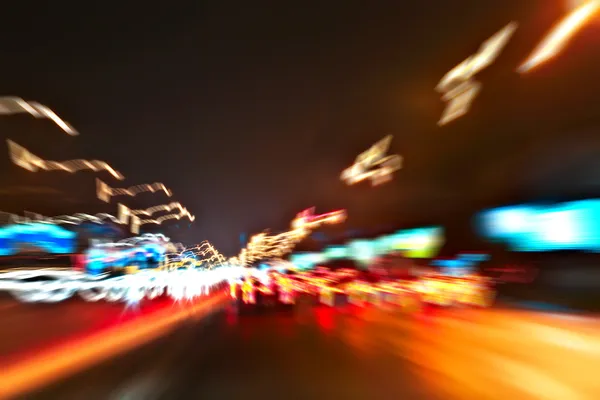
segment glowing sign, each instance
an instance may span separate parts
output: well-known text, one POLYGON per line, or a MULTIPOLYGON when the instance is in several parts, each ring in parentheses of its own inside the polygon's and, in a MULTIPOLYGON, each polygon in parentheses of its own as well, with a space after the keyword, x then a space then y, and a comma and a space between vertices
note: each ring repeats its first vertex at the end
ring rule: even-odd
POLYGON ((324 253, 325 257, 329 259, 340 259, 347 258, 347 257, 349 253, 346 247, 347 246, 330 246, 325 248, 324 253))
POLYGON ((70 231, 55 225, 42 223, 34 223, 30 224, 25 224, 11 225, 0 228, 0 256, 14 255, 24 248, 36 248, 54 254, 65 254, 72 253, 75 248, 75 241, 76 233, 70 231))
POLYGON ((504 207, 485 211, 477 217, 482 235, 489 239, 505 243, 513 250, 518 251, 586 250, 591 251, 600 251, 600 229, 597 225, 600 215, 600 200, 585 200, 583 201, 571 202, 550 206, 524 206, 504 207))
POLYGON ((296 253, 291 256, 290 261, 300 269, 313 268, 316 264, 342 258, 356 261, 366 266, 379 256, 395 252, 401 252, 407 258, 431 258, 436 256, 444 243, 444 232, 442 227, 428 227, 401 231, 374 239, 364 239, 351 241, 345 246, 332 246, 325 248, 322 253, 296 253))

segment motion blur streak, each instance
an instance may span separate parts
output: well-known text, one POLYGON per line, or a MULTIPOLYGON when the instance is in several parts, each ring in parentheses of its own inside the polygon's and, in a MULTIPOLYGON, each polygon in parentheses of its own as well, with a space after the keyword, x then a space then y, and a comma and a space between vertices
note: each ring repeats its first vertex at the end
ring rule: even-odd
POLYGON ((551 31, 522 65, 518 68, 518 72, 523 73, 528 72, 556 56, 561 52, 576 33, 583 28, 600 9, 600 0, 589 0, 574 10, 569 14, 558 24, 551 31))
POLYGON ((192 223, 195 219, 195 216, 190 213, 186 208, 178 209, 178 212, 165 215, 155 219, 145 219, 139 221, 139 225, 150 224, 157 224, 159 225, 166 221, 173 219, 179 220, 182 218, 188 218, 192 223))
POLYGON ((9 398, 37 388, 58 379, 63 378, 85 368, 123 352, 139 346, 158 337, 174 327, 179 323, 191 317, 202 317, 215 310, 227 301, 227 295, 221 292, 210 297, 180 308, 164 307, 153 313, 139 318, 129 323, 118 326, 86 336, 37 354, 31 358, 5 368, 0 375, 1 384, 0 389, 0 399, 9 398))
POLYGON ((163 183, 157 182, 150 184, 142 184, 133 186, 126 188, 113 188, 99 179, 96 180, 97 186, 97 196, 101 201, 110 202, 111 198, 117 196, 127 196, 134 197, 141 193, 149 192, 154 193, 158 191, 164 192, 167 196, 172 197, 172 191, 166 187, 163 183))
POLYGON ((104 170, 108 172, 115 178, 122 181, 125 177, 119 172, 115 170, 107 163, 103 161, 93 160, 84 160, 80 159, 60 162, 44 160, 37 156, 33 155, 30 151, 10 140, 7 140, 11 161, 18 166, 32 172, 36 172, 40 169, 48 171, 53 170, 60 170, 72 173, 82 170, 91 170, 95 172, 104 170))
POLYGON ((368 309, 359 317, 368 321, 371 329, 380 332, 375 339, 388 346, 391 351, 423 368, 423 379, 436 391, 446 392, 448 398, 471 398, 502 399, 506 398, 559 400, 584 399, 597 399, 600 392, 596 371, 600 356, 590 349, 599 345, 600 322, 596 320, 566 321, 551 315, 505 309, 471 310, 443 310, 409 320, 374 309, 368 309), (404 335, 395 334, 390 328, 406 331, 404 335), (578 346, 566 346, 577 337, 578 346))
POLYGON ((178 202, 172 202, 172 203, 155 206, 146 209, 130 210, 133 215, 144 215, 151 216, 156 213, 165 211, 169 212, 175 209, 179 210, 179 212, 184 212, 185 208, 178 202))
POLYGON ((470 108, 473 101, 481 89, 481 84, 474 80, 475 75, 492 64, 498 57, 516 30, 518 26, 517 22, 512 22, 506 26, 482 44, 477 54, 473 55, 469 57, 451 70, 443 77, 436 87, 436 91, 443 93, 442 100, 448 103, 438 124, 442 126, 466 114, 470 108))
POLYGON ((398 155, 385 156, 390 146, 393 135, 388 135, 357 157, 354 164, 343 171, 340 178, 349 185, 355 184, 370 178, 373 187, 374 186, 388 182, 394 172, 402 168, 402 157, 398 155))
POLYGON ((80 134, 71 127, 68 123, 64 121, 49 108, 37 102, 29 102, 17 97, 0 97, 0 115, 8 115, 22 113, 28 113, 36 118, 45 118, 50 119, 66 133, 73 136, 80 134))

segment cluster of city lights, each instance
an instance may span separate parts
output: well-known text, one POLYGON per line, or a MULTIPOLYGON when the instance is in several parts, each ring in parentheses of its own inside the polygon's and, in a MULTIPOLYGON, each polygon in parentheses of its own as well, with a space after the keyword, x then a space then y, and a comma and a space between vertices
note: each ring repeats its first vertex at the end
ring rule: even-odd
MULTIPOLYGON (((109 220, 116 223, 126 224, 131 222, 130 228, 132 233, 138 234, 140 226, 147 224, 161 224, 169 220, 187 218, 194 222, 195 217, 179 203, 170 203, 172 204, 153 207, 146 210, 136 210, 132 212, 128 207, 119 204, 119 217, 104 213, 95 215, 81 213, 50 218, 36 214, 31 218, 27 216, 23 217, 15 214, 9 214, 9 222, 16 223, 42 222, 60 224, 78 224, 89 221, 99 223, 109 220), (176 212, 155 218, 141 219, 138 215, 152 216, 156 212, 167 211, 176 210, 176 212)), ((13 141, 7 140, 10 159, 15 165, 35 173, 40 170, 51 171, 63 171, 74 173, 83 170, 90 170, 95 172, 106 171, 116 179, 123 180, 124 176, 104 161, 80 159, 60 162, 45 160, 13 141)), ((48 118, 52 120, 66 132, 71 135, 79 134, 47 107, 35 102, 28 102, 18 97, 1 97, 0 102, 0 115, 9 115, 19 113, 28 113, 37 118, 48 118)), ((114 188, 97 178, 97 196, 101 201, 110 202, 111 198, 117 196, 128 196, 132 197, 144 192, 164 192, 169 198, 173 194, 164 184, 160 183, 137 185, 126 188, 114 188)))
POLYGON ((291 230, 275 235, 269 235, 265 233, 256 234, 251 239, 246 247, 242 249, 238 256, 230 259, 230 263, 237 265, 247 265, 259 260, 273 258, 279 258, 292 251, 295 245, 305 238, 315 229, 324 224, 337 224, 345 221, 347 217, 346 210, 340 210, 318 215, 314 215, 314 207, 300 212, 291 223, 291 230))
MULTIPOLYGON (((444 125, 466 114, 469 110, 473 101, 481 89, 481 84, 472 79, 475 75, 492 64, 510 40, 517 28, 517 22, 511 22, 484 43, 477 54, 471 56, 447 73, 442 79, 436 88, 437 91, 443 93, 442 100, 448 103, 438 124, 444 125)), ((556 25, 550 31, 527 58, 516 70, 520 73, 526 73, 557 56, 580 29, 584 27, 600 9, 600 0, 586 0, 567 15, 556 25)))
POLYGON ((8 292, 21 301, 26 302, 60 302, 77 295, 87 301, 93 302, 103 300, 113 302, 137 303, 144 299, 153 299, 160 296, 166 295, 177 301, 189 299, 208 294, 215 287, 224 282, 236 279, 244 273, 239 268, 231 267, 223 267, 209 270, 188 269, 174 271, 144 270, 134 274, 115 277, 111 277, 107 275, 94 275, 72 270, 37 270, 33 271, 23 270, 14 270, 0 274, 0 290, 8 292))
POLYGON ((197 245, 186 249, 181 252, 175 261, 168 261, 166 265, 168 269, 173 269, 174 267, 185 266, 197 267, 201 266, 208 269, 218 267, 224 264, 227 260, 209 241, 204 241, 197 245))
POLYGON ((350 185, 369 179, 374 186, 387 182, 391 179, 393 173, 402 167, 402 157, 398 155, 385 156, 389 149, 393 135, 388 135, 366 151, 360 154, 356 159, 353 165, 342 172, 341 179, 350 185))
MULTIPOLYGON (((0 290, 7 291, 24 302, 59 302, 77 295, 88 301, 122 301, 133 303, 166 295, 178 301, 206 294, 214 287, 226 281, 232 284, 232 296, 236 296, 239 284, 246 302, 255 302, 255 286, 246 267, 261 260, 277 260, 289 253, 314 230, 323 225, 342 223, 347 217, 345 209, 317 215, 312 208, 299 213, 292 222, 289 231, 273 235, 264 233, 255 234, 237 256, 228 260, 206 241, 196 246, 181 250, 162 235, 144 235, 114 243, 104 243, 93 248, 102 264, 98 274, 72 270, 15 270, 0 273, 0 290), (155 269, 144 269, 117 277, 105 273, 104 268, 127 250, 131 254, 149 242, 156 243, 165 258, 155 269)), ((444 304, 449 298, 459 302, 483 304, 483 282, 473 277, 452 282, 436 277, 429 277, 416 283, 390 282, 381 285, 353 282, 343 288, 322 277, 294 281, 281 273, 275 280, 283 303, 293 302, 295 293, 316 291, 329 305, 337 292, 347 294, 353 302, 358 302, 366 296, 381 296, 417 293, 427 301, 444 304)), ((444 75, 436 88, 447 105, 437 124, 445 125, 467 114, 482 85, 474 77, 495 62, 516 32, 518 24, 512 21, 482 44, 479 50, 444 75)), ((93 215, 81 213, 51 217, 26 212, 25 216, 6 214, 11 223, 27 225, 33 223, 77 225, 86 222, 102 223, 109 221, 131 227, 131 232, 138 233, 141 226, 186 218, 193 222, 196 218, 178 201, 142 209, 132 209, 119 202, 117 216, 105 213, 93 215), (169 213, 155 218, 157 213, 169 213)), ((516 69, 520 73, 527 73, 560 53, 571 39, 600 9, 600 0, 587 0, 572 11, 552 29, 522 64, 516 69)), ((390 181, 394 173, 402 168, 403 158, 399 155, 387 155, 393 138, 390 134, 358 156, 353 164, 342 172, 341 179, 350 186, 369 179, 373 187, 390 181)), ((60 162, 43 159, 11 140, 7 140, 10 159, 16 165, 29 171, 62 171, 73 173, 83 170, 108 172, 114 179, 123 180, 124 176, 104 161, 80 159, 60 162)), ((50 119, 66 133, 74 137, 79 133, 46 106, 14 97, 0 97, 0 115, 27 113, 36 118, 50 119)), ((162 183, 137 185, 126 188, 114 188, 97 178, 97 197, 108 204, 113 197, 162 192, 171 198, 172 192, 162 183)), ((339 247, 334 251, 356 254, 357 260, 368 260, 384 247, 375 241, 372 248, 364 243, 351 244, 346 248, 339 247)), ((556 231, 543 230, 541 223, 535 238, 538 242, 550 234, 557 235, 547 240, 562 246, 573 246, 576 240, 567 229, 556 231)), ((525 237, 521 226, 498 227, 494 218, 495 235, 505 240, 525 237)), ((510 217, 520 223, 530 216, 503 214, 503 221, 510 217)), ((417 248, 417 244, 401 242, 404 250, 417 248)), ((439 241, 418 244, 437 248, 439 241)), ((264 284, 260 289, 267 293, 272 289, 264 284)), ((390 245, 390 237, 380 243, 390 245)))
POLYGON ((378 305, 387 304, 416 309, 425 304, 432 304, 444 306, 454 305, 482 307, 490 307, 496 294, 488 279, 479 275, 467 274, 451 277, 432 273, 424 275, 415 280, 389 279, 376 283, 368 282, 360 278, 358 271, 350 269, 342 269, 335 271, 321 268, 312 272, 298 272, 291 276, 286 273, 271 271, 263 272, 253 269, 229 281, 231 298, 237 299, 239 295, 244 303, 253 304, 257 303, 257 293, 267 297, 277 295, 282 304, 293 304, 300 295, 306 294, 317 297, 321 303, 331 306, 335 305, 337 296, 346 296, 350 303, 361 306, 370 303, 378 305))

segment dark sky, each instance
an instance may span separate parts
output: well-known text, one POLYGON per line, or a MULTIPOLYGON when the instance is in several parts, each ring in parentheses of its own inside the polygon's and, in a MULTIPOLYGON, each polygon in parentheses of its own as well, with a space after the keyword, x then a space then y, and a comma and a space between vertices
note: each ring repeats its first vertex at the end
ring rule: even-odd
MULTIPOLYGON (((581 172, 572 160, 588 159, 585 170, 600 174, 598 134, 599 106, 600 29, 596 22, 580 34, 560 59, 523 78, 513 71, 566 10, 566 0, 324 1, 197 1, 145 2, 143 7, 79 2, 77 7, 49 3, 39 8, 30 3, 3 7, 0 95, 14 95, 46 104, 81 132, 79 137, 68 137, 52 124, 24 116, 3 117, 0 124, 3 137, 9 137, 46 159, 88 158, 106 160, 127 177, 122 186, 105 174, 98 175, 115 187, 162 181, 175 191, 173 199, 182 202, 197 218, 194 224, 168 223, 167 234, 190 243, 208 239, 228 255, 238 251, 240 233, 284 229, 297 211, 315 205, 319 211, 347 207, 350 227, 436 223, 448 215, 459 215, 480 206, 538 194, 523 189, 539 186, 540 195, 559 195, 556 175, 571 183, 581 172), (476 51, 480 43, 514 19, 521 25, 497 62, 478 76, 484 87, 469 116, 441 129, 436 124, 444 106, 434 88, 445 72, 476 51), (339 181, 339 174, 361 152, 386 134, 393 134, 392 151, 405 156, 405 167, 390 184, 373 189, 367 184, 348 187, 339 181), (580 146, 562 176, 555 167, 569 162, 553 162, 566 143, 581 142, 580 137, 595 144, 580 146)), ((94 200, 94 174, 88 171, 75 175, 57 172, 28 173, 4 162, 0 203, 5 211, 33 210, 47 213, 116 211, 116 204, 106 205, 94 200), (15 195, 16 187, 47 188, 46 193, 15 195)), ((133 206, 151 206, 169 200, 157 195, 125 200, 133 206)), ((598 180, 588 177, 585 186, 571 191, 598 192, 598 180)))

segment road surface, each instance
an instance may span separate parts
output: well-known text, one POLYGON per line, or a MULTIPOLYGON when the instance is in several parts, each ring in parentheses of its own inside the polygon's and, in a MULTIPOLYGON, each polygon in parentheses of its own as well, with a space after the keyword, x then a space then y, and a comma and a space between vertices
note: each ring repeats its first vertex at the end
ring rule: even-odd
POLYGON ((200 321, 188 322, 178 330, 144 347, 104 363, 24 398, 31 399, 190 399, 438 399, 600 399, 600 385, 595 372, 600 362, 598 347, 599 321, 585 317, 559 316, 514 310, 472 310, 438 311, 415 315, 373 308, 299 307, 292 311, 255 315, 238 314, 233 308, 200 321))

